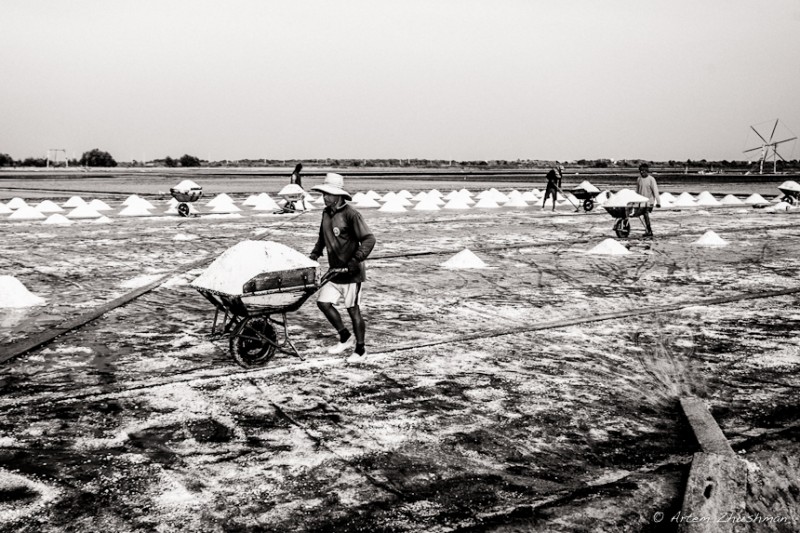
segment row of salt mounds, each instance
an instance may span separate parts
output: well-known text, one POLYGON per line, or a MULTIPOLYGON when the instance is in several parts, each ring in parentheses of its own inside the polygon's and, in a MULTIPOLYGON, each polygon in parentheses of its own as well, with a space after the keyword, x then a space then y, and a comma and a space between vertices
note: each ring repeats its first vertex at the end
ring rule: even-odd
POLYGON ((604 203, 604 207, 625 207, 630 203, 648 202, 648 198, 642 195, 641 195, 630 189, 621 189, 621 190, 609 197, 607 201, 604 203))
POLYGON ((246 240, 235 245, 224 252, 206 268, 204 272, 191 283, 192 287, 204 289, 238 297, 243 294, 243 285, 258 275, 267 272, 277 272, 310 267, 318 267, 319 263, 310 259, 305 255, 285 245, 271 241, 258 241, 246 240))
POLYGON ((698 239, 691 244, 701 246, 725 246, 729 243, 723 239, 712 230, 708 230, 698 239))
POLYGON ((453 269, 479 269, 488 268, 484 261, 483 261, 468 249, 464 249, 440 265, 442 268, 453 269))
POLYGON ((607 238, 585 253, 600 255, 611 255, 615 256, 620 255, 627 255, 632 253, 627 248, 616 240, 611 238, 607 238))
POLYGON ((0 275, 0 308, 20 308, 43 305, 45 301, 44 299, 31 293, 21 282, 12 276, 4 275, 0 275))

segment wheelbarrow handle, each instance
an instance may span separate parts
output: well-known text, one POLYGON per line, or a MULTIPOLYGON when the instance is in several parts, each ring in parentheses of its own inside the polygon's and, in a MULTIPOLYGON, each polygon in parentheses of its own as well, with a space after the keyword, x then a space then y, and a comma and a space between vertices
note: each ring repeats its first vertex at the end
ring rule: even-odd
POLYGON ((330 268, 321 278, 320 282, 320 286, 321 286, 331 280, 335 276, 339 274, 346 273, 349 271, 347 268, 330 268))

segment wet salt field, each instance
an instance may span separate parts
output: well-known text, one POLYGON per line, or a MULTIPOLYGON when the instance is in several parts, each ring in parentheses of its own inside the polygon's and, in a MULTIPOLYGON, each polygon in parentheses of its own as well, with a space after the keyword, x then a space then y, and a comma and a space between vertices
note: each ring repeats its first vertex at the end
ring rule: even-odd
POLYGON ((563 205, 554 213, 536 208, 390 213, 361 209, 378 242, 369 262, 362 307, 367 324, 367 356, 358 362, 326 354, 333 333, 312 300, 288 317, 290 335, 305 360, 280 354, 261 368, 245 370, 232 363, 226 340, 209 338, 214 308, 188 284, 220 253, 243 239, 269 239, 308 253, 316 240, 320 211, 294 215, 257 214, 112 218, 109 224, 77 222, 69 226, 44 226, 37 222, 2 222, 4 245, 0 274, 11 274, 46 302, 45 306, 1 311, 0 348, 6 349, 160 277, 166 280, 152 291, 35 350, 3 363, 0 377, 0 531, 672 531, 676 526, 652 521, 656 511, 671 516, 680 509, 689 463, 697 445, 677 401, 689 394, 703 398, 748 469, 747 511, 788 520, 747 530, 795 531, 800 515, 798 416, 800 221, 797 212, 771 212, 746 206, 657 210, 652 216, 655 239, 641 239, 642 225, 634 220, 631 238, 619 240, 631 254, 614 256, 585 253, 613 235, 613 219, 602 209, 580 214, 563 205), (487 264, 485 269, 444 269, 440 264, 467 248, 487 264), (692 245, 709 229, 729 243, 722 248, 692 245))

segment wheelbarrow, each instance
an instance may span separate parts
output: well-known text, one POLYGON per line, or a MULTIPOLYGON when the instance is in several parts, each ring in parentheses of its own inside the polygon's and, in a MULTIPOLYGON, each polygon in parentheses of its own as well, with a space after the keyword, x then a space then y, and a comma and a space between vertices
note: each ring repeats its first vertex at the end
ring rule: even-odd
POLYGON ((203 192, 201 187, 194 187, 189 189, 183 189, 171 188, 170 192, 173 198, 178 201, 177 210, 178 214, 182 217, 188 217, 190 214, 190 207, 188 204, 196 201, 201 198, 203 192))
POLYGON ((595 198, 600 194, 599 190, 595 192, 591 191, 581 188, 577 188, 570 191, 574 197, 578 200, 582 202, 582 206, 585 212, 591 212, 595 205, 595 198))
POLYGON ((288 271, 263 273, 246 282, 241 295, 231 295, 200 287, 194 287, 216 307, 211 334, 212 338, 218 338, 228 334, 230 355, 236 363, 245 368, 263 365, 278 352, 304 359, 290 339, 288 329, 287 314, 297 311, 306 301, 337 274, 347 272, 347 268, 334 268, 320 276, 318 267, 307 267, 288 271), (280 326, 283 332, 281 341, 275 326, 280 326), (220 313, 224 316, 218 325, 220 313))
POLYGON ((648 235, 652 234, 649 222, 649 216, 650 206, 646 200, 641 202, 630 202, 623 206, 603 206, 611 216, 615 218, 616 220, 613 228, 617 237, 624 238, 628 237, 631 230, 630 219, 634 217, 639 217, 645 229, 645 234, 648 235), (644 221, 640 218, 645 217, 644 221))
POLYGON ((794 181, 786 181, 778 187, 778 190, 784 195, 782 200, 791 205, 796 204, 800 204, 800 184, 794 181))
MULTIPOLYGON (((284 206, 273 214, 283 214, 294 213, 298 210, 296 204, 303 201, 306 195, 305 190, 300 186, 296 184, 289 184, 282 188, 276 195, 280 197, 284 200, 284 206)), ((305 206, 303 206, 303 210, 305 210, 305 206)))

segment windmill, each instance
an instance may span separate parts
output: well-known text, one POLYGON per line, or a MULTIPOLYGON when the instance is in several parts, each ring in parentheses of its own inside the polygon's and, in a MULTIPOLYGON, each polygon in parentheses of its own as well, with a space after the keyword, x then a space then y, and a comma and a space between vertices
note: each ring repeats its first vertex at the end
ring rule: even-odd
MULTIPOLYGON (((760 149, 759 164, 759 174, 763 174, 764 162, 771 157, 773 162, 773 173, 777 173, 777 158, 786 161, 786 159, 778 153, 778 145, 798 139, 790 132, 788 133, 792 136, 779 141, 773 141, 779 122, 777 118, 772 127, 768 137, 761 134, 766 132, 763 127, 764 123, 750 126, 751 130, 757 135, 761 142, 760 146, 744 150, 744 153, 753 152, 760 149), (762 129, 762 133, 756 128, 762 129)), ((784 125, 782 129, 789 130, 784 125)))

